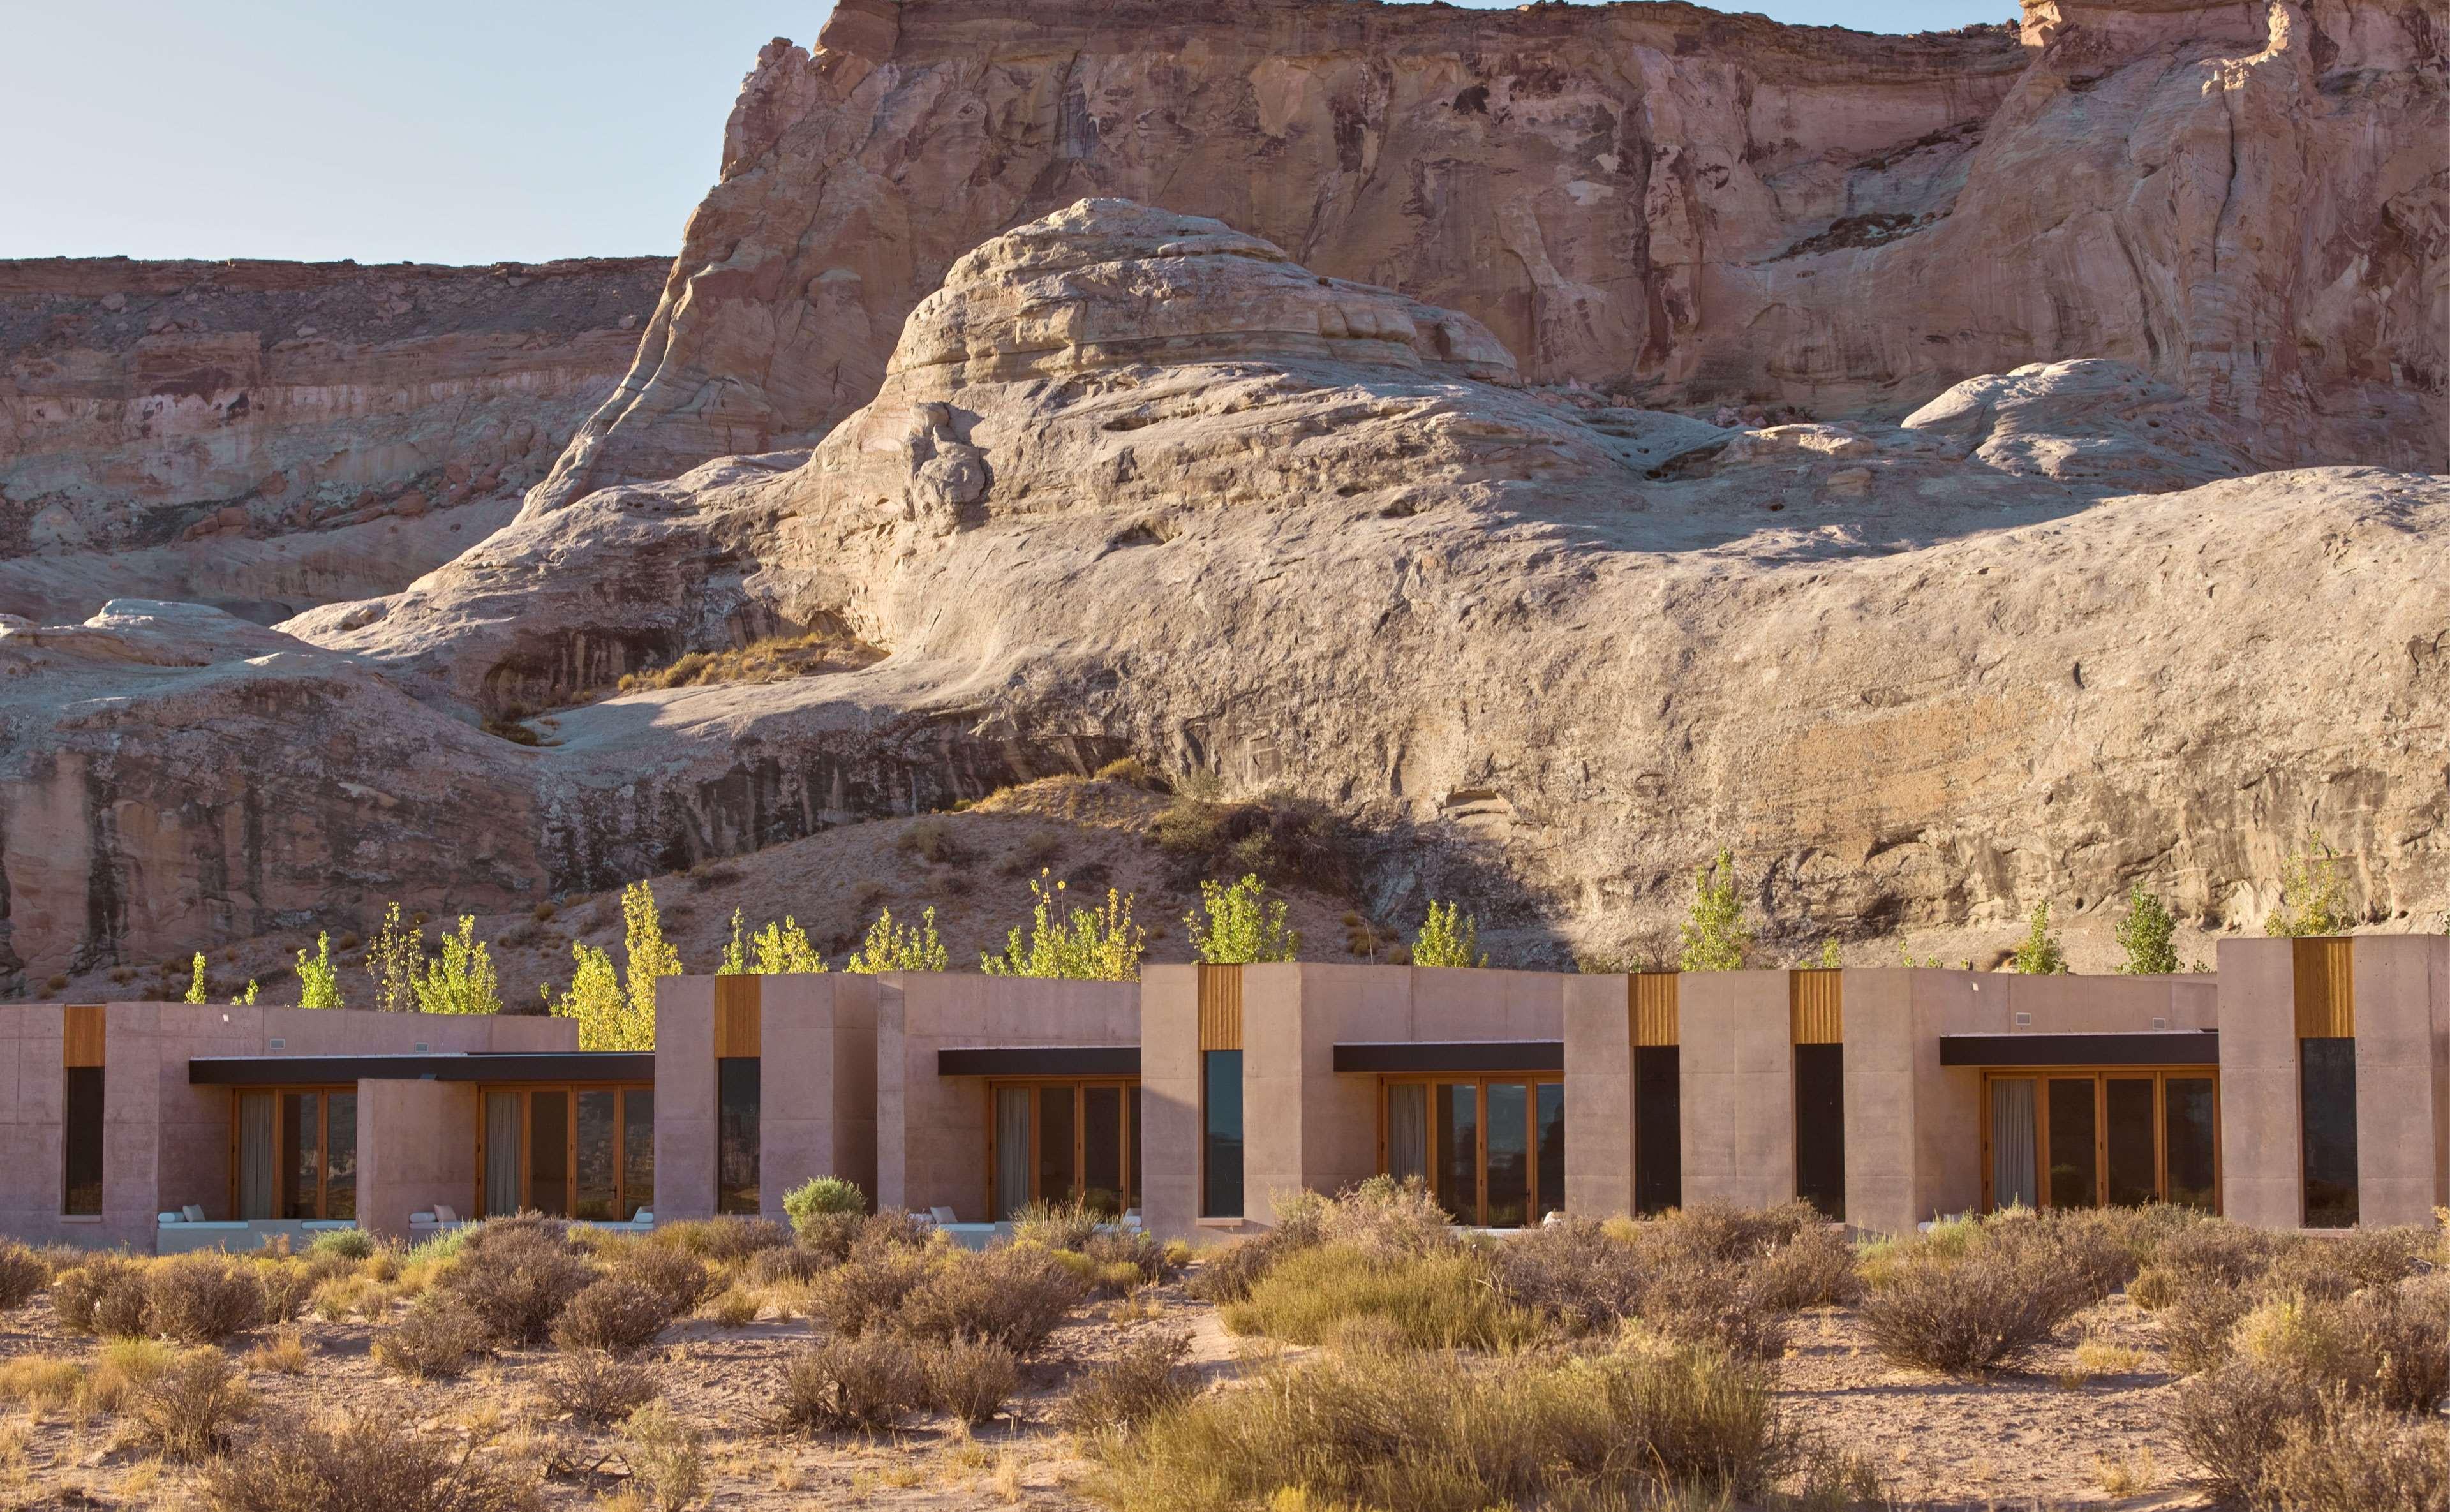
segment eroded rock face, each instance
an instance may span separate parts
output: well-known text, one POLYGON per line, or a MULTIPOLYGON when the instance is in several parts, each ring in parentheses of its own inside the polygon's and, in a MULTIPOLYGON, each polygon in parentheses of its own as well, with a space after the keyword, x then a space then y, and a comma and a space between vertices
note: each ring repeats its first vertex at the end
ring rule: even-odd
POLYGON ((390 591, 465 550, 509 518, 505 501, 542 476, 574 428, 626 368, 668 267, 655 259, 607 260, 474 268, 67 259, 0 262, 0 611, 44 620, 83 619, 109 598, 138 596, 207 602, 267 624, 318 603, 390 591))
POLYGON ((854 815, 936 806, 1003 782, 1136 753, 1252 791, 1282 785, 1374 817, 1409 842, 1373 864, 1373 909, 1416 917, 1421 893, 1483 899, 1493 938, 1526 960, 1623 942, 1680 915, 1698 859, 1731 844, 1774 935, 1789 940, 1995 930, 2050 898, 2080 952, 2102 950, 2127 884, 2143 879, 2214 930, 2259 923, 2282 859, 2318 832, 2354 859, 2356 897, 2375 919, 2440 920, 2446 794, 2421 713, 2444 703, 2450 483, 2365 468, 2219 476, 2250 466, 2232 423, 2125 363, 2069 361, 1964 383, 1897 425, 1807 423, 1736 430, 1520 383, 1470 319, 1299 272, 1280 249, 1201 219, 1092 200, 982 246, 913 317, 872 401, 808 452, 729 459, 671 484, 608 490, 523 522, 399 596, 320 611, 286 629, 386 672, 436 717, 570 692, 605 673, 579 664, 625 627, 651 627, 660 655, 724 645, 737 627, 843 623, 887 655, 871 666, 788 683, 632 694, 556 713, 530 766, 554 884, 584 885, 788 839, 854 815))
POLYGON ((1954 381, 2039 362, 2115 358, 2242 425, 2260 462, 2450 466, 2450 236, 2440 178, 2445 20, 2435 0, 2314 0, 2309 5, 2031 4, 2025 25, 1905 38, 1794 28, 1673 4, 1480 11, 1299 0, 1073 5, 951 0, 842 0, 812 51, 777 43, 762 52, 726 133, 724 159, 630 374, 527 502, 538 514, 617 481, 671 477, 714 456, 808 446, 879 390, 902 321, 976 242, 1085 195, 1118 195, 1227 221, 1327 275, 1381 283, 1477 319, 1540 383, 1578 382, 1662 409, 1731 400, 1799 405, 1823 417, 1896 419, 1954 381))

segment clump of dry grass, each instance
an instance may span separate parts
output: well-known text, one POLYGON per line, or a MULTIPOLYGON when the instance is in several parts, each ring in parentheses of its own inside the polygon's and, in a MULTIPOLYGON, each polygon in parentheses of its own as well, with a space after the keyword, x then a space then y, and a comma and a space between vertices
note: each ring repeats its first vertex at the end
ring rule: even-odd
POLYGON ((801 1351, 790 1359, 769 1420, 777 1431, 826 1429, 874 1431, 893 1426, 928 1405, 929 1391, 925 1372, 907 1341, 884 1332, 869 1332, 857 1337, 828 1339, 801 1351))
POLYGON ((371 1349, 377 1361, 399 1374, 425 1379, 450 1379, 464 1373, 473 1360, 486 1350, 493 1333, 484 1320, 461 1296, 438 1290, 421 1297, 399 1323, 375 1337, 371 1349))
POLYGON ((357 1413, 331 1423, 284 1422, 267 1425, 235 1453, 206 1464, 197 1490, 211 1512, 526 1512, 533 1500, 527 1478, 478 1458, 474 1444, 457 1444, 439 1435, 420 1435, 386 1415, 357 1413))
POLYGON ((745 646, 710 652, 690 651, 663 668, 626 674, 619 679, 618 690, 624 692, 731 683, 770 683, 867 665, 881 657, 837 622, 829 622, 807 633, 764 638, 745 646))
POLYGON ((215 1455, 225 1444, 234 1426, 252 1412, 255 1401, 234 1367, 218 1348, 193 1348, 132 1392, 126 1405, 126 1429, 135 1441, 151 1445, 167 1458, 186 1462, 202 1461, 215 1455))
POLYGON ((1328 1244, 1300 1251, 1272 1268, 1244 1301, 1226 1305, 1220 1311, 1225 1327, 1236 1333, 1265 1335, 1301 1346, 1342 1340, 1357 1327, 1414 1347, 1488 1349, 1527 1342, 1540 1331, 1534 1315, 1505 1301, 1493 1288, 1487 1257, 1459 1246, 1445 1253, 1420 1255, 1378 1254, 1350 1244, 1328 1244))
POLYGON ((673 1315, 664 1297, 636 1281, 617 1275, 593 1282, 576 1292, 564 1307, 553 1328, 554 1341, 563 1348, 598 1350, 623 1358, 650 1345, 673 1315))
POLYGON ((1174 1331, 1145 1331, 1129 1340, 1115 1359, 1092 1369, 1059 1408, 1058 1420, 1066 1429, 1084 1434, 1127 1430, 1147 1422, 1189 1400, 1196 1388, 1182 1366, 1190 1351, 1190 1334, 1174 1331))
POLYGON ((572 1417, 590 1426, 602 1427, 621 1421, 660 1393, 654 1378, 645 1367, 600 1352, 581 1351, 560 1356, 536 1375, 535 1383, 541 1398, 553 1411, 572 1417))
POLYGON ((702 1496, 706 1483, 706 1464, 701 1433, 660 1402, 650 1402, 630 1414, 621 1438, 621 1452, 635 1481, 641 1483, 656 1512, 679 1512, 702 1496))

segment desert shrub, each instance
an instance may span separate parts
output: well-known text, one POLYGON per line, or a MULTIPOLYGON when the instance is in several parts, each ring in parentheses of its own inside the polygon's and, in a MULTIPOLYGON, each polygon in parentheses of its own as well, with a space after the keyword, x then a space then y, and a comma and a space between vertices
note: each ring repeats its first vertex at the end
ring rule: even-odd
POLYGON ((2314 1241, 2328 1248, 2335 1263, 2358 1287, 2376 1287, 2409 1277, 2441 1238, 2440 1231, 2407 1226, 2395 1228, 2359 1229, 2335 1237, 2314 1241))
POLYGON ((1844 1305, 1858 1299, 1861 1289, 1852 1247, 1839 1231, 1818 1225, 1799 1231, 1790 1241, 1768 1251, 1757 1264, 1753 1288, 1759 1304, 1774 1310, 1792 1311, 1812 1307, 1844 1305))
POLYGON ((1552 1321, 1570 1333, 1580 1334, 1613 1328, 1621 1319, 1636 1314, 1650 1275, 1632 1244, 1611 1236, 1597 1221, 1569 1217, 1559 1223, 1523 1232, 1495 1247, 1491 1256, 1495 1284, 1505 1299, 1552 1321))
POLYGON ((1014 1244, 974 1255, 964 1254, 936 1265, 903 1300, 898 1326, 915 1337, 942 1341, 965 1336, 998 1344, 1023 1357, 1036 1351, 1086 1292, 1080 1278, 1047 1251, 1014 1244))
POLYGON ((622 1453, 635 1483, 643 1484, 656 1512, 678 1512, 698 1499, 705 1491, 706 1468, 702 1434, 659 1401, 641 1406, 630 1416, 622 1433, 622 1453))
POLYGON ((535 1386, 541 1399, 554 1412, 567 1415, 589 1426, 601 1428, 621 1421, 660 1393, 653 1377, 643 1367, 598 1351, 578 1351, 559 1356, 535 1376, 535 1386))
POLYGON ((2177 1387, 2172 1404, 2172 1427, 2182 1448, 2200 1466, 2212 1488, 2224 1498, 2249 1502, 2263 1500, 2265 1464, 2280 1447, 2289 1424, 2321 1422, 2327 1414, 2321 1391, 2310 1383, 2268 1367, 2240 1362, 2223 1366, 2185 1381, 2177 1387))
POLYGON ((2015 1243, 2037 1243, 2051 1251, 2053 1264, 2088 1303, 2110 1296, 2138 1273, 2138 1261, 2131 1246, 2135 1213, 2151 1210, 2075 1209, 1986 1220, 1982 1227, 1985 1240, 2002 1236, 2015 1243))
POLYGON ((1108 1216, 1081 1201, 1056 1203, 1037 1201, 1021 1208, 1012 1216, 1012 1241, 1018 1245, 1031 1245, 1053 1250, 1079 1250, 1108 1216))
POLYGON ((1128 1267, 1136 1271, 1138 1283, 1152 1284, 1163 1281, 1174 1269, 1166 1245, 1146 1231, 1108 1231, 1094 1234, 1083 1246, 1079 1253, 1110 1275, 1118 1267, 1128 1267))
POLYGON ((921 1358, 930 1405, 973 1426, 998 1415, 1020 1384, 1018 1356, 1000 1343, 957 1337, 928 1349, 921 1358))
POLYGON ((2176 1301, 2186 1284, 2179 1272, 2165 1265, 2156 1263, 2144 1266, 2126 1288, 2126 1295, 2138 1308, 2147 1312, 2157 1312, 2176 1301))
POLYGON ((1117 1357, 1091 1369, 1059 1409, 1058 1420, 1065 1428, 1081 1433, 1125 1430, 1144 1424, 1191 1398, 1196 1388, 1183 1366, 1191 1346, 1189 1333, 1142 1331, 1128 1339, 1117 1357))
POLYGON ((448 1291, 435 1291, 422 1296, 399 1324, 376 1335, 371 1351, 379 1362, 398 1373, 418 1378, 444 1379, 459 1376, 488 1347, 492 1329, 464 1298, 448 1291))
POLYGON ((172 1459, 192 1462, 211 1457, 227 1442, 231 1428, 253 1411, 253 1397, 228 1360, 217 1348, 200 1347, 185 1352, 170 1367, 133 1391, 126 1405, 126 1425, 133 1437, 172 1459))
POLYGON ((318 1235, 308 1248, 309 1255, 330 1255, 356 1262, 370 1258, 379 1247, 373 1235, 359 1228, 326 1231, 318 1235))
POLYGON ((1271 795, 1249 802, 1223 802, 1188 790, 1194 786, 1215 787, 1213 778, 1206 784, 1186 778, 1182 794, 1153 820, 1150 834, 1170 856, 1169 887, 1188 895, 1205 879, 1254 874, 1274 884, 1300 883, 1332 896, 1350 896, 1356 882, 1355 862, 1367 840, 1352 821, 1320 802, 1288 795, 1271 795))
POLYGON ((84 1368, 77 1361, 57 1356, 34 1354, 18 1356, 0 1362, 0 1402, 36 1411, 60 1406, 74 1399, 87 1377, 84 1368))
POLYGON ((890 1322, 898 1315, 906 1298, 929 1275, 929 1260, 924 1252, 890 1245, 862 1246, 846 1261, 819 1275, 810 1285, 810 1307, 838 1334, 853 1338, 890 1322))
POLYGON ((13 1311, 27 1305, 49 1282, 50 1269, 30 1248, 12 1242, 0 1242, 0 1311, 13 1311))
POLYGON ((2419 1424, 2386 1412, 2350 1407, 2319 1420, 2285 1423, 2278 1443, 2259 1464, 2257 1479, 2265 1496, 2290 1512, 2372 1512, 2382 1507, 2437 1510, 2450 1506, 2450 1432, 2438 1424, 2419 1424))
POLYGON ((106 1412, 117 1412, 142 1388, 177 1363, 178 1351, 164 1343, 147 1338, 124 1337, 107 1340, 94 1354, 76 1395, 79 1409, 106 1412))
POLYGON ((528 1484, 515 1474, 475 1458, 474 1445, 459 1445, 440 1435, 422 1437, 386 1416, 360 1412, 333 1423, 286 1422, 264 1430, 236 1453, 206 1464, 198 1490, 211 1512, 522 1512, 533 1502, 528 1484))
POLYGON ((2450 1389, 2450 1282, 2427 1280, 2374 1288, 2339 1302, 2290 1295, 2269 1297, 2242 1319, 2231 1337, 2236 1355, 2246 1361, 2403 1413, 2430 1415, 2450 1389))
POLYGON ((219 1343, 263 1321, 263 1291, 252 1267, 212 1251, 178 1255, 155 1263, 146 1281, 149 1330, 191 1346, 219 1343))
POLYGON ((2328 1239, 2296 1235, 2294 1242, 2283 1244, 2257 1285, 2257 1289, 2265 1295, 2287 1295, 2326 1302, 2343 1300, 2357 1289, 2361 1282, 2343 1266, 2343 1251, 2328 1239))
MULTIPOLYGON (((1459 1240, 1449 1215, 1418 1177, 1400 1181, 1385 1175, 1372 1177, 1309 1210, 1313 1214, 1319 1242, 1345 1246, 1379 1255, 1423 1255, 1454 1248, 1459 1240)), ((1308 1215, 1299 1206, 1280 1216, 1280 1224, 1299 1231, 1308 1215)))
POLYGON ((2161 1242, 2150 1259, 2151 1266, 2168 1270, 2178 1281, 2204 1280, 2239 1288, 2258 1278, 2269 1265, 2275 1249, 2273 1236, 2243 1225, 2215 1220, 2197 1223, 2179 1230, 2161 1242))
POLYGON ((714 1265, 734 1265, 748 1262, 756 1252, 792 1243, 792 1233, 780 1223, 760 1217, 730 1216, 676 1223, 657 1229, 655 1242, 675 1245, 692 1256, 714 1265))
POLYGON ((1789 1335, 1786 1310, 1773 1304, 1760 1269, 1718 1263, 1688 1255, 1678 1258, 1652 1272, 1640 1305, 1640 1317, 1662 1335, 1683 1344, 1711 1347, 1743 1360, 1773 1361, 1782 1357, 1789 1335))
POLYGON ((1662 1347, 1561 1358, 1520 1355, 1486 1370, 1442 1368, 1415 1354, 1365 1351, 1270 1369, 1260 1389, 1208 1394, 1157 1415, 1129 1435, 1099 1435, 1091 1445, 1106 1470, 1096 1490, 1124 1512, 1218 1512, 1250 1505, 1403 1507, 1420 1512, 1477 1512, 1493 1505, 1618 1505, 1651 1502, 1647 1491, 1694 1490, 1741 1498, 1765 1492, 1795 1457, 1777 1421, 1768 1375, 1708 1351, 1662 1347))
POLYGON ((1220 1305, 1247 1300, 1255 1285, 1282 1259, 1307 1244, 1281 1228, 1215 1249, 1203 1257, 1185 1288, 1196 1297, 1220 1305))
POLYGON ((870 1213, 862 1224, 856 1242, 869 1246, 924 1250, 935 1246, 942 1236, 930 1220, 919 1214, 898 1210, 870 1213))
MULTIPOLYGON (((797 1228, 798 1245, 791 1247, 808 1255, 820 1267, 840 1263, 846 1258, 863 1234, 867 1221, 865 1215, 847 1213, 816 1213, 797 1228)), ((760 1260, 782 1251, 778 1250, 760 1251, 760 1260)), ((790 1266, 797 1262, 776 1261, 776 1265, 790 1266)))
POLYGON ((1826 1220, 1808 1203, 1797 1201, 1762 1209, 1745 1209, 1705 1200, 1635 1226, 1634 1241, 1647 1253, 1663 1261, 1678 1256, 1724 1262, 1749 1262, 1777 1248, 1792 1243, 1808 1229, 1826 1228, 1826 1220))
POLYGON ((482 1320, 494 1344, 506 1347, 541 1344, 571 1299, 595 1280, 594 1267, 572 1249, 563 1231, 535 1225, 499 1231, 489 1223, 461 1250, 443 1282, 482 1320))
POLYGON ((792 1227, 804 1240, 812 1222, 821 1216, 865 1214, 867 1205, 865 1195, 855 1183, 839 1177, 823 1176, 812 1178, 786 1193, 783 1206, 792 1227))
POLYGON ((263 1314, 267 1322, 287 1323, 295 1321, 306 1310, 323 1281, 321 1270, 298 1259, 276 1259, 258 1263, 255 1273, 262 1293, 263 1314))
POLYGON ((2231 1339, 2240 1322, 2255 1306, 2254 1294, 2242 1287, 2224 1284, 2211 1278, 2182 1282, 2154 1313, 2165 1355, 2182 1373, 2208 1370, 2226 1362, 2231 1354, 2231 1339))
MULTIPOLYGON (((637 1245, 620 1254, 612 1267, 612 1276, 642 1287, 659 1300, 668 1316, 683 1316, 700 1304, 711 1289, 714 1281, 704 1262, 675 1248, 651 1245, 637 1245)), ((775 1251, 760 1251, 760 1260, 775 1251)))
POLYGON ((840 1262, 840 1258, 811 1246, 802 1244, 758 1251, 749 1268, 750 1279, 759 1286, 806 1285, 840 1262))
POLYGON ((1169 790, 1169 785, 1162 777, 1137 756, 1124 756, 1106 763, 1094 773, 1097 780, 1132 785, 1161 793, 1169 790))
POLYGON ((564 1349, 593 1349, 623 1358, 651 1344, 673 1314, 664 1298, 634 1280, 614 1276, 590 1283, 571 1297, 551 1328, 554 1341, 564 1349))
POLYGON ((1360 1321, 1371 1337, 1389 1337, 1412 1347, 1491 1348, 1526 1340, 1537 1333, 1536 1318, 1497 1296, 1486 1259, 1459 1247, 1449 1253, 1409 1257, 1383 1255, 1337 1243, 1300 1251, 1271 1269, 1243 1302, 1227 1305, 1222 1315, 1227 1328, 1238 1333, 1260 1333, 1291 1343, 1308 1345, 1335 1341, 1360 1321))
POLYGON ((777 1432, 816 1428, 872 1431, 896 1425, 926 1405, 929 1392, 924 1372, 906 1341, 878 1330, 853 1338, 833 1338, 802 1350, 789 1360, 770 1420, 777 1432))
POLYGON ((145 1294, 143 1268, 124 1257, 97 1256, 59 1271, 51 1285, 54 1310, 63 1328, 73 1335, 142 1333, 145 1294), (127 1316, 124 1301, 113 1312, 111 1323, 125 1319, 130 1327, 107 1330, 96 1315, 106 1296, 115 1290, 133 1301, 133 1316, 127 1316))
POLYGON ((1875 1284, 1861 1305, 1861 1322, 1880 1355, 1895 1363, 1952 1373, 1971 1373, 2015 1367, 2042 1346, 2078 1310, 2097 1300, 2101 1270, 2090 1270, 2030 1218, 1988 1226, 1960 1255, 1909 1253, 1875 1284))

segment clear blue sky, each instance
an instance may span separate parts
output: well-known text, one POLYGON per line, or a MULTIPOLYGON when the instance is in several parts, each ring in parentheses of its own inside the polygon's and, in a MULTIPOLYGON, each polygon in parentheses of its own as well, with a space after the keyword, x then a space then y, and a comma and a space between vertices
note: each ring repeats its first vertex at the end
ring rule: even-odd
MULTIPOLYGON (((463 262, 674 252, 687 215, 715 174, 723 119, 758 47, 777 34, 809 45, 831 7, 823 0, 0 0, 0 256, 254 257, 463 262)), ((2006 19, 2012 0, 1773 0, 1760 10, 1782 21, 1906 32, 2006 19)), ((1505 0, 1460 0, 1492 10, 1505 0)))

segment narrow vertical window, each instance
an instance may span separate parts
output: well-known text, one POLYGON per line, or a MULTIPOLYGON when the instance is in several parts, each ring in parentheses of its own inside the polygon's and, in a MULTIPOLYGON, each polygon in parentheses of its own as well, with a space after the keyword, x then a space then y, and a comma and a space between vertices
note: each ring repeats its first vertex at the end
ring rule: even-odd
POLYGON ((1833 1221, 1844 1220, 1844 1167, 1843 1046, 1838 1043, 1813 1043, 1795 1046, 1797 1195, 1833 1221))
POLYGON ((654 1095, 651 1089, 631 1088, 622 1093, 623 1162, 621 1217, 633 1220, 640 1210, 651 1211, 654 1199, 654 1095))
POLYGON ((282 1172, 281 1217, 290 1220, 320 1217, 320 1169, 321 1124, 319 1094, 309 1092, 282 1095, 282 1138, 286 1156, 282 1172))
POLYGON ((718 1155, 717 1212, 729 1214, 754 1214, 760 1212, 759 1173, 760 1154, 761 1061, 754 1057, 724 1057, 718 1060, 718 1155))
POLYGON ((2165 1143, 2168 1202, 2212 1212, 2217 1208, 2216 1176, 2215 1082, 2209 1077, 2169 1077, 2165 1080, 2165 1143))
POLYGON ((1548 1213, 1563 1210, 1565 1191, 1565 1089, 1563 1083, 1540 1083, 1536 1089, 1536 1102, 1538 1219, 1545 1219, 1548 1213))
POLYGON ((1637 1214, 1653 1214, 1681 1207, 1681 1074, 1678 1045, 1642 1045, 1635 1048, 1635 1174, 1634 1202, 1637 1214))
POLYGON ((1434 1140, 1436 1149, 1433 1188, 1452 1222, 1475 1225, 1480 1222, 1480 1160, 1479 1083, 1436 1083, 1432 1095, 1434 1140))
POLYGON ((1118 1086, 1088 1086, 1081 1093, 1081 1129, 1082 1167, 1079 1178, 1087 1205, 1111 1217, 1119 1217, 1125 1207, 1123 1162, 1123 1089, 1118 1086))
POLYGON ((2154 1108, 2155 1082, 2151 1077, 2112 1076, 2106 1079, 2104 1096, 2107 1203, 2112 1206, 2147 1206, 2158 1200, 2154 1108))
POLYGON ((2002 1077, 1991 1082, 1992 1156, 1992 1206, 1995 1211, 2012 1208, 2038 1209, 2035 1081, 2029 1077, 2002 1077))
POLYGON ((2353 1228, 2359 1221, 2357 1104, 2355 1041, 2352 1037, 2307 1037, 2301 1040, 2301 1111, 2303 1136, 2304 1222, 2307 1228, 2353 1228))
POLYGON ((357 1216, 356 1199, 357 1142, 355 1092, 334 1092, 325 1095, 324 1192, 322 1217, 331 1220, 354 1220, 357 1216))
POLYGON ((64 1196, 62 1212, 65 1215, 99 1216, 103 1210, 105 1068, 97 1065, 65 1068, 64 1125, 64 1196))
POLYGON ((1387 1172, 1399 1182, 1418 1179, 1426 1182, 1429 1177, 1429 1087, 1422 1083, 1392 1083, 1386 1087, 1387 1172))
POLYGON ((1202 1217, 1239 1217, 1244 1207, 1242 1051, 1203 1051, 1202 1217))

